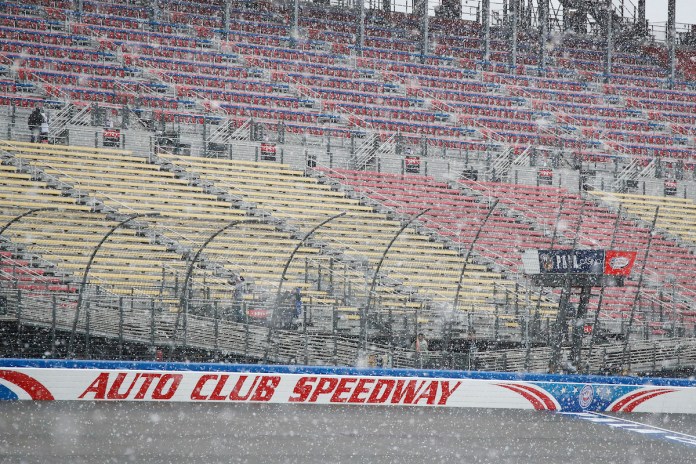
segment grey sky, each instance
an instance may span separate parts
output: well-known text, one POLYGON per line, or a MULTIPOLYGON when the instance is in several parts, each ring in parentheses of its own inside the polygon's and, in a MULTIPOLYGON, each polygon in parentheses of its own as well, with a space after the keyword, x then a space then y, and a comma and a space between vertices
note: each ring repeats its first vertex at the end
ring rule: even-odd
MULTIPOLYGON (((692 0, 676 0, 676 19, 677 23, 696 24, 696 1, 692 0)), ((658 23, 667 21, 667 0, 646 0, 646 15, 649 21, 658 23)))

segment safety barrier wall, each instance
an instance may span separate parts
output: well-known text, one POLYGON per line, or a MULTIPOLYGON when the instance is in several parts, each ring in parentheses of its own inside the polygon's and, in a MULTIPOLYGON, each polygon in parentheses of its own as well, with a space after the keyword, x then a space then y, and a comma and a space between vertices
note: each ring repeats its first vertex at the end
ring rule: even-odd
POLYGON ((696 413, 696 380, 559 375, 513 374, 453 371, 340 368, 293 366, 83 361, 5 359, 0 361, 0 400, 155 401, 186 402, 222 402, 342 404, 400 406, 527 409, 569 412, 593 411, 632 412, 696 413))

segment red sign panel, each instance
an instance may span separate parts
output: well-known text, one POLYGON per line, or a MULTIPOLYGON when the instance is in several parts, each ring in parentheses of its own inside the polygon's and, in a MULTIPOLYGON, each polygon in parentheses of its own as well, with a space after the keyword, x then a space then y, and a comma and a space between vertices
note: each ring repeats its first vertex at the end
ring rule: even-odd
POLYGON ((637 252, 632 252, 612 250, 606 250, 605 254, 604 269, 604 275, 611 275, 626 276, 630 275, 631 270, 635 262, 637 252))
POLYGON ((420 157, 414 156, 407 156, 405 159, 405 165, 409 167, 416 166, 420 166, 421 161, 420 157))
POLYGON ((104 129, 103 132, 103 137, 106 138, 120 138, 120 130, 118 129, 104 129))
POLYGON ((261 308, 263 309, 248 309, 247 312, 248 317, 256 319, 266 319, 268 316, 268 311, 269 310, 261 308))

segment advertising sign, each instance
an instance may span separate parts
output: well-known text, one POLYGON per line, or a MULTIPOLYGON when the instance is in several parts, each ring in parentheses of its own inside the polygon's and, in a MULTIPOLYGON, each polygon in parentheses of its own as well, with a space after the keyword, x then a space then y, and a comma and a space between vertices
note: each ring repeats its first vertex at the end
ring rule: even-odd
POLYGON ((4 360, 0 364, 0 400, 142 401, 245 403, 331 404, 397 406, 530 409, 569 412, 591 411, 696 413, 696 381, 547 375, 535 375, 450 371, 417 371, 381 369, 329 368, 299 366, 284 366, 66 361, 4 360))
POLYGON ((276 153, 277 151, 275 143, 265 142, 261 143, 260 152, 260 156, 261 160, 270 161, 276 161, 276 153))
POLYGON ((565 273, 603 274, 604 266, 604 250, 539 250, 539 260, 542 273, 565 273))
POLYGON ((112 128, 108 129, 104 128, 103 131, 103 147, 110 147, 117 148, 121 147, 121 134, 120 129, 114 129, 112 128))
POLYGON ((604 275, 613 275, 628 276, 635 262, 636 256, 636 252, 631 252, 611 250, 607 250, 605 253, 604 266, 604 275))
POLYGON ((552 185, 553 181, 553 170, 549 168, 540 168, 537 173, 538 185, 552 185))
POLYGON ((421 159, 417 156, 408 156, 404 158, 405 170, 406 173, 420 173, 421 159))
POLYGON ((534 275, 543 274, 576 274, 622 276, 629 276, 636 259, 636 252, 613 250, 594 250, 583 249, 579 250, 526 250, 523 255, 523 262, 526 273, 534 275))

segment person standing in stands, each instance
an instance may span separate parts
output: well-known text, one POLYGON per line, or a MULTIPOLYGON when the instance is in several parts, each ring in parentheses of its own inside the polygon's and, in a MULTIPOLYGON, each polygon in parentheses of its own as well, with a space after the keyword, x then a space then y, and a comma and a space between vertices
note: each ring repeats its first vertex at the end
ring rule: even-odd
POLYGON ((31 142, 35 143, 39 142, 40 138, 39 139, 43 119, 42 112, 42 105, 38 104, 34 109, 30 115, 28 119, 28 127, 30 131, 31 135, 31 142))
POLYGON ((297 319, 301 318, 303 306, 302 300, 301 287, 297 287, 293 290, 294 298, 294 317, 297 319))
POLYGON ((236 280, 234 291, 234 297, 236 306, 237 304, 241 308, 245 293, 246 289, 246 284, 245 280, 243 276, 239 275, 236 280))
POLYGON ((42 107, 41 111, 41 115, 40 136, 40 143, 48 143, 49 129, 49 119, 48 115, 42 107))
POLYGON ((416 359, 420 368, 424 367, 428 360, 427 351, 428 353, 428 343, 423 333, 419 333, 414 343, 414 348, 416 355, 416 359))
POLYGON ((243 303, 245 291, 245 279, 240 275, 229 279, 228 283, 233 286, 232 312, 232 316, 236 322, 241 322, 244 320, 243 303))

